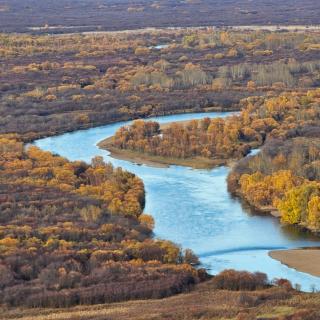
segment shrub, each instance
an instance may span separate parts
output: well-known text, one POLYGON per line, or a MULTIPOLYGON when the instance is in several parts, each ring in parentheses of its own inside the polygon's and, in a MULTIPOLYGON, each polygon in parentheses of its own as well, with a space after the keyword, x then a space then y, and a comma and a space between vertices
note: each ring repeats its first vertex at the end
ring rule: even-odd
POLYGON ((241 290, 255 290, 265 288, 269 286, 268 279, 266 274, 258 272, 254 273, 243 271, 238 271, 230 269, 231 270, 225 270, 220 273, 213 278, 212 282, 214 289, 222 289, 238 291, 241 290))

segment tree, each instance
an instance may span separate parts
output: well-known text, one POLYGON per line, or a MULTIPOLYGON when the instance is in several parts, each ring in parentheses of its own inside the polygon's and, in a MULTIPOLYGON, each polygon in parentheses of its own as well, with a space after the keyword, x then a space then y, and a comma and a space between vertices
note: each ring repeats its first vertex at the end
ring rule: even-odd
POLYGON ((308 220, 307 218, 308 223, 312 228, 319 229, 320 227, 320 197, 317 195, 312 195, 308 203, 308 220))
POLYGON ((101 219, 102 215, 102 211, 99 207, 91 205, 92 206, 85 207, 81 209, 80 214, 81 216, 85 222, 96 222, 101 219))
MULTIPOLYGON (((309 198, 313 195, 319 194, 319 187, 317 183, 306 183, 300 186, 290 189, 285 195, 284 199, 278 202, 277 208, 278 208, 281 214, 281 221, 287 223, 292 224, 296 224, 302 222, 307 222, 308 216, 307 214, 309 198)), ((312 209, 316 210, 315 203, 316 199, 310 204, 312 209)), ((316 213, 316 211, 313 212, 316 213)))
POLYGON ((195 265, 199 265, 200 263, 199 259, 191 249, 185 249, 184 252, 184 262, 188 264, 195 265))

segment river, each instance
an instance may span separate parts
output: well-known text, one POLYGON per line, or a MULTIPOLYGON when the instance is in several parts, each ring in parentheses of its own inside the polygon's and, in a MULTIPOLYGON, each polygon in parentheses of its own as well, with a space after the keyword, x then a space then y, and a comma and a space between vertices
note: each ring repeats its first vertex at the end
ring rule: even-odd
MULTIPOLYGON (((96 144, 103 139, 113 135, 119 127, 130 122, 117 123, 41 139, 33 143, 42 149, 53 152, 72 160, 82 160, 88 162, 96 155, 101 155, 116 166, 120 166, 136 174, 143 179, 146 190, 146 203, 145 212, 152 214, 155 220, 155 237, 171 240, 185 248, 190 248, 199 256, 202 263, 210 273, 214 274, 224 269, 231 268, 239 270, 258 271, 265 272, 270 279, 277 278, 287 278, 294 284, 299 284, 304 291, 309 291, 314 286, 320 290, 320 278, 299 272, 284 265, 268 256, 268 251, 274 249, 283 249, 312 246, 320 246, 320 241, 313 236, 302 232, 295 228, 282 227, 276 218, 252 213, 236 199, 232 198, 227 190, 226 179, 230 169, 224 166, 208 170, 201 170, 178 166, 171 166, 167 168, 158 168, 135 164, 127 161, 114 159, 109 156, 107 151, 99 149, 96 144)), ((165 116, 151 119, 162 123, 195 119, 206 117, 225 117, 231 113, 213 112, 215 113, 196 113, 165 116)))

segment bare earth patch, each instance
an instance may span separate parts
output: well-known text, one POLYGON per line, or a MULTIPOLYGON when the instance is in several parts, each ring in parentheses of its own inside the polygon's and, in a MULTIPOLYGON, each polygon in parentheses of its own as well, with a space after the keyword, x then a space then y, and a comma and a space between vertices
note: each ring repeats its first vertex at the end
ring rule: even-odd
POLYGON ((311 248, 307 249, 298 249, 288 250, 270 251, 269 253, 270 257, 277 260, 286 265, 299 271, 307 273, 316 276, 320 277, 320 249, 314 249, 311 248))

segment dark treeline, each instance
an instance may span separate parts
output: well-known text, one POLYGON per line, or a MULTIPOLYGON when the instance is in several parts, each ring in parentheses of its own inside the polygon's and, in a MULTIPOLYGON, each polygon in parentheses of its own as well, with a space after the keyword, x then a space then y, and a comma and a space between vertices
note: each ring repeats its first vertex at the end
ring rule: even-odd
MULTIPOLYGON (((261 319, 286 320, 319 320, 320 312, 318 307, 320 297, 318 293, 307 294, 293 290, 291 284, 287 280, 279 279, 274 282, 275 286, 270 285, 264 274, 230 270, 225 270, 210 280, 197 284, 194 290, 168 298, 142 300, 135 302, 120 302, 115 304, 93 305, 81 305, 73 308, 61 309, 46 309, 42 308, 32 309, 28 308, 2 309, 0 319, 25 320, 33 319, 46 320, 53 318, 60 320, 68 319, 72 320, 85 319, 103 320, 107 318, 120 320, 143 319, 152 315, 153 320, 161 320, 165 317, 169 319, 175 319, 194 320, 200 317, 204 320, 221 319, 229 319, 246 320, 261 319)), ((137 282, 137 287, 131 290, 141 287, 137 282)))

